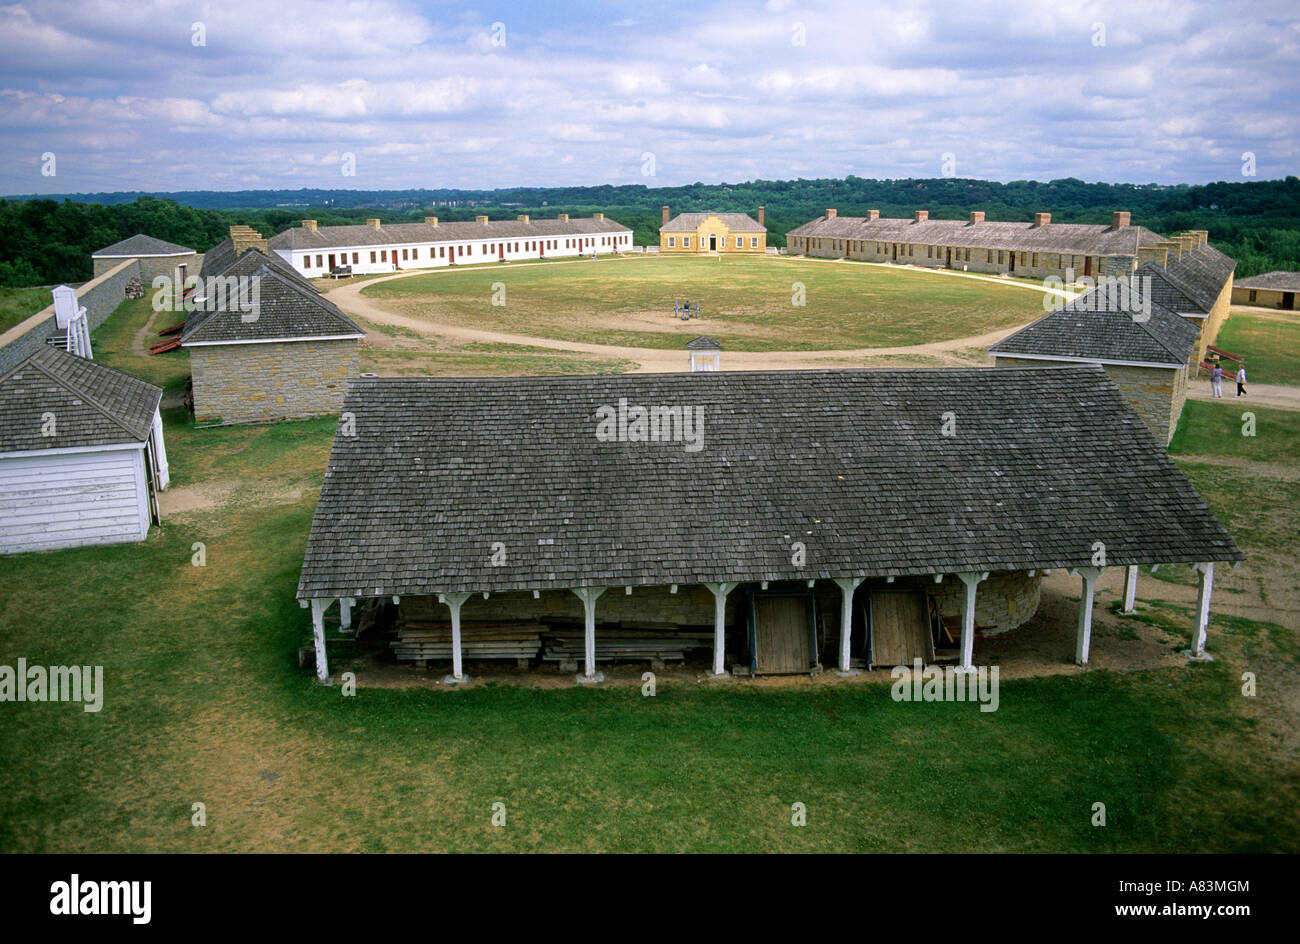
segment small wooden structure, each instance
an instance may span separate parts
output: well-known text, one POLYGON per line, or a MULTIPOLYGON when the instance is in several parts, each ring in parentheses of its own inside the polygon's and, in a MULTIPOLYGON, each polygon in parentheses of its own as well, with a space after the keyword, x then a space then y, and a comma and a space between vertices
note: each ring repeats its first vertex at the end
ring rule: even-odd
POLYGON ((721 346, 719 342, 707 336, 699 336, 690 341, 686 345, 689 357, 689 368, 691 372, 715 372, 720 370, 720 360, 721 346))

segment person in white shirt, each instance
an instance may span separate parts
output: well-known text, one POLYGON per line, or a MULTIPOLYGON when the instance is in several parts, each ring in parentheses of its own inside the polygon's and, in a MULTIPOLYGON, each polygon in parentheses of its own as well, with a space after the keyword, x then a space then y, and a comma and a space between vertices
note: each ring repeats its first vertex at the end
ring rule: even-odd
POLYGON ((1246 396, 1246 391, 1245 387, 1246 379, 1246 369, 1243 361, 1236 375, 1237 393, 1237 397, 1246 396))

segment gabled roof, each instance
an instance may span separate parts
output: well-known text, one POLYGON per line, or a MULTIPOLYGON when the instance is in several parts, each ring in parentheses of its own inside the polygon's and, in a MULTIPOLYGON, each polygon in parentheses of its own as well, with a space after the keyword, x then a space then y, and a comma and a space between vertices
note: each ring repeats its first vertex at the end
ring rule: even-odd
POLYGON ((1263 274, 1235 280, 1234 287, 1283 291, 1300 291, 1300 272, 1283 271, 1279 270, 1263 274))
POLYGON ((198 275, 202 278, 250 276, 265 264, 278 273, 296 282, 306 289, 316 294, 322 294, 315 286, 277 253, 273 252, 267 255, 254 247, 237 256, 232 239, 227 238, 205 254, 202 267, 198 275))
POLYGON ((989 353, 1004 356, 1060 357, 1181 367, 1186 365, 1196 347, 1200 329, 1173 311, 1142 295, 1143 281, 1136 282, 1136 291, 1126 291, 1134 283, 1126 281, 1124 293, 1113 291, 1114 283, 1104 283, 989 347, 989 353), (1150 300, 1149 313, 1143 306, 1150 300))
POLYGON ((1208 313, 1232 276, 1236 265, 1236 261, 1205 243, 1183 254, 1177 259, 1170 253, 1165 269, 1166 277, 1196 305, 1192 311, 1208 313))
POLYGON ((288 229, 270 238, 267 248, 280 251, 416 244, 470 240, 631 233, 629 228, 609 219, 582 218, 564 221, 552 220, 465 222, 441 222, 436 226, 426 223, 390 223, 375 227, 366 224, 318 227, 314 230, 299 226, 288 229))
POLYGON ((92 253, 92 257, 124 257, 193 254, 196 250, 142 234, 137 234, 92 253))
POLYGON ((679 232, 695 232, 705 220, 711 217, 717 218, 726 225, 732 233, 766 233, 767 229, 745 213, 689 212, 677 214, 661 227, 659 231, 668 233, 679 232))
POLYGON ((355 415, 354 435, 336 435, 306 550, 298 593, 299 598, 469 591, 921 574, 1091 565, 1099 540, 1110 564, 1240 560, 1243 554, 1100 366, 1079 367, 743 372, 507 378, 358 378, 351 383, 343 408, 355 415), (678 406, 703 413, 701 449, 687 442, 621 442, 597 437, 602 411, 617 410, 622 399, 631 407, 678 406), (505 544, 507 565, 491 566, 491 543, 505 544), (805 543, 806 565, 793 565, 791 545, 805 543), (955 436, 940 434, 948 412, 955 414, 955 436))
POLYGON ((971 222, 960 220, 878 218, 874 220, 857 217, 834 216, 816 219, 792 230, 786 235, 847 239, 1017 251, 1073 253, 1091 255, 1137 256, 1138 246, 1152 246, 1161 241, 1159 234, 1140 226, 1114 227, 1102 224, 1050 223, 1039 225, 1029 222, 971 222))
POLYGON ((71 448, 143 442, 148 438, 154 414, 162 396, 161 388, 130 375, 45 344, 0 378, 0 452, 71 448), (45 436, 41 431, 52 428, 55 435, 45 436))
POLYGON ((699 336, 686 343, 686 348, 690 350, 721 350, 722 346, 718 341, 707 336, 699 336))
POLYGON ((238 283, 239 292, 227 294, 219 291, 212 298, 195 299, 195 309, 189 313, 181 338, 182 345, 255 343, 261 341, 364 337, 364 331, 334 305, 309 286, 304 287, 300 278, 290 277, 265 264, 261 264, 238 283), (251 279, 256 279, 257 296, 255 305, 251 293, 251 279))

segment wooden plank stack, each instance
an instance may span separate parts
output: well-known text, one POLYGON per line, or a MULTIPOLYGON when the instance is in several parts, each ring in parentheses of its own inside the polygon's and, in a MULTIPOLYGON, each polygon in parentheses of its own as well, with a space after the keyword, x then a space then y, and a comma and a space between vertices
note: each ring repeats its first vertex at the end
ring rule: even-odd
MULTIPOLYGON (((535 658, 541 650, 544 626, 537 623, 497 623, 461 626, 462 659, 468 660, 504 659, 527 660, 535 658)), ((452 657, 452 637, 450 624, 440 624, 403 621, 398 630, 398 638, 390 643, 397 659, 421 662, 434 661, 449 661, 452 657)))
MULTIPOLYGON (((595 634, 595 657, 597 662, 642 661, 684 661, 688 651, 712 645, 713 632, 690 630, 659 624, 654 628, 644 628, 625 624, 617 629, 598 627, 595 634)), ((548 634, 543 660, 564 663, 582 662, 585 655, 584 630, 578 629, 552 629, 548 634)))

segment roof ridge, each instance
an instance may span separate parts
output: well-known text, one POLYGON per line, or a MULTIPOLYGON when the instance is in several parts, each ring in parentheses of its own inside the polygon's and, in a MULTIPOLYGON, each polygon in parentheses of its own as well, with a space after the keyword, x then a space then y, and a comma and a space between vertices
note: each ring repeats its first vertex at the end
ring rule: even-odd
MULTIPOLYGON (((54 373, 36 358, 46 352, 38 351, 29 356, 22 364, 30 363, 44 375, 71 394, 80 398, 105 417, 115 426, 130 436, 134 441, 139 436, 138 432, 126 426, 121 419, 109 412, 94 396, 71 381, 54 373)), ((140 379, 133 376, 87 359, 81 358, 93 365, 137 381, 140 379)), ((59 352, 69 357, 80 357, 66 352, 59 352)), ((47 346, 50 351, 58 352, 57 348, 47 346)), ((161 389, 159 389, 159 398, 161 399, 161 389)), ((12 372, 3 379, 8 379, 12 372)))

